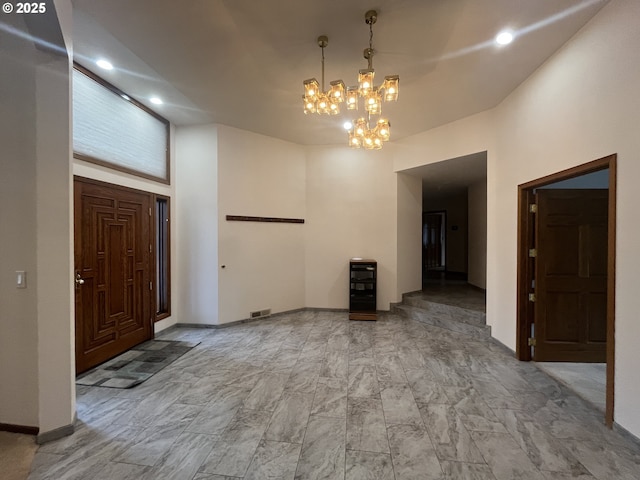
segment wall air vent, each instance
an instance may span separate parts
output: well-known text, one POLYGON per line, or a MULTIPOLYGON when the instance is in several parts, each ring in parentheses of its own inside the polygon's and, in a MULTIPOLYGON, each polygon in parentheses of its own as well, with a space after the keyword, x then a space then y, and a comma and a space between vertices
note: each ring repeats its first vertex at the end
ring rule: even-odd
POLYGON ((263 309, 265 310, 253 311, 255 312, 250 312, 250 319, 254 319, 261 318, 269 317, 271 314, 271 309, 263 309))

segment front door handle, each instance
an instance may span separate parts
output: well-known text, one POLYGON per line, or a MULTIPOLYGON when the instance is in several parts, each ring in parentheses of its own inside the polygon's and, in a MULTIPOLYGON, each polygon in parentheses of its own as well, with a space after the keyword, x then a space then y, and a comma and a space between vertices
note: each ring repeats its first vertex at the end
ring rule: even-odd
POLYGON ((81 276, 79 272, 77 273, 76 274, 75 280, 76 288, 77 288, 85 283, 85 281, 81 276))

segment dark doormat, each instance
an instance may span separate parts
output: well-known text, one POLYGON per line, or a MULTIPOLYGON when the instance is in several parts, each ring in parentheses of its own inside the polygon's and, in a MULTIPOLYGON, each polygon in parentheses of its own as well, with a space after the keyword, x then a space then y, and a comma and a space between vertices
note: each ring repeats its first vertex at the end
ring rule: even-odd
POLYGON ((199 344, 181 341, 157 340, 151 340, 138 345, 109 361, 79 375, 76 379, 76 385, 108 387, 125 389, 133 387, 143 382, 152 376, 199 344))

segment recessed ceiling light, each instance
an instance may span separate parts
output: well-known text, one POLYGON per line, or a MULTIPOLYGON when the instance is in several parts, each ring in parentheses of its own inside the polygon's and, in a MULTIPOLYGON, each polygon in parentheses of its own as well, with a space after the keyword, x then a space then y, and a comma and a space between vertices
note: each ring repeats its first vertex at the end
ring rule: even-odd
POLYGON ((101 68, 107 70, 111 70, 114 68, 112 64, 108 61, 104 59, 101 59, 95 62, 101 68))
POLYGON ((510 44, 513 40, 514 36, 512 32, 508 30, 503 30, 505 31, 500 32, 495 38, 496 43, 500 45, 505 45, 510 44))
POLYGON ((162 105, 163 103, 162 99, 161 99, 158 97, 151 97, 150 100, 150 102, 156 105, 162 105))
POLYGON ((346 121, 343 125, 344 129, 346 130, 350 130, 353 126, 351 122, 350 121, 346 121))

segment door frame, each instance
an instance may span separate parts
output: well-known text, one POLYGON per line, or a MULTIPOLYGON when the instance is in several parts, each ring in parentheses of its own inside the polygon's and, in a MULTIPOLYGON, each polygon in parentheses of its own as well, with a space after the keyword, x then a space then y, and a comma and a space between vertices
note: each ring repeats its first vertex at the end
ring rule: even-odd
POLYGON ((529 212, 529 206, 533 201, 534 189, 553 183, 601 170, 609 169, 608 191, 607 299, 606 393, 605 424, 612 429, 614 418, 615 328, 615 280, 616 246, 616 173, 617 153, 525 183, 518 185, 518 225, 517 248, 517 302, 516 357, 522 361, 531 361, 531 351, 528 342, 533 322, 533 304, 529 300, 530 286, 534 277, 534 259, 529 257, 528 251, 531 247, 534 236, 534 218, 529 212))

